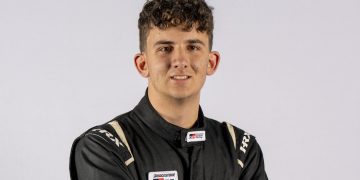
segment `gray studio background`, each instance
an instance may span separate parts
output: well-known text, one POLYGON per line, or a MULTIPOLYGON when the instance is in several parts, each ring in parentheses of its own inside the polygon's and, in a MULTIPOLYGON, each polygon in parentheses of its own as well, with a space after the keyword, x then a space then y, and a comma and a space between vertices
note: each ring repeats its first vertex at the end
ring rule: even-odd
MULTIPOLYGON (((228 121, 256 136, 263 149, 268 176, 273 180, 320 180, 359 179, 360 159, 360 71, 360 1, 356 0, 225 0, 212 0, 208 3, 215 7, 215 30, 214 49, 222 53, 221 64, 216 74, 208 78, 202 94, 202 106, 206 115, 221 121, 228 121)), ((137 17, 144 1, 136 0, 61 0, 0 0, 0 180, 60 180, 69 179, 68 160, 71 144, 73 139, 92 126, 102 123, 133 108, 144 94, 147 81, 137 74, 133 65, 133 56, 138 50, 137 17)))

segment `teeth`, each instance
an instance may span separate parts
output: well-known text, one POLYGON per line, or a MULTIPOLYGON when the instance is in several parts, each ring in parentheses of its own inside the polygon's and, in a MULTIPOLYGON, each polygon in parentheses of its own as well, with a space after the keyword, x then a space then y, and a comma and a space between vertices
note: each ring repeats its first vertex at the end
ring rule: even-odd
POLYGON ((172 77, 174 78, 172 79, 180 80, 184 80, 188 78, 188 76, 184 75, 177 75, 172 77))

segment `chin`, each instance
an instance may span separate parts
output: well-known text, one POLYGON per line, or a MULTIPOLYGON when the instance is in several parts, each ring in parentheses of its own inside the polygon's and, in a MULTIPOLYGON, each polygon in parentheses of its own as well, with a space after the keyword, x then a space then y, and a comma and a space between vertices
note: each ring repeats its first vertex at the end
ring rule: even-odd
POLYGON ((169 95, 173 98, 179 100, 183 100, 191 98, 195 98, 197 93, 195 93, 188 91, 171 91, 169 95))

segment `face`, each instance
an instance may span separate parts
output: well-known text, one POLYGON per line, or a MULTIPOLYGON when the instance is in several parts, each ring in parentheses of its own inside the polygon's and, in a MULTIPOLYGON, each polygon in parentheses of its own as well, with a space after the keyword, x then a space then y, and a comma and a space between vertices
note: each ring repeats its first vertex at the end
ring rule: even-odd
POLYGON ((210 75, 214 73, 219 62, 219 53, 209 50, 209 38, 207 34, 199 32, 194 28, 190 31, 183 31, 181 27, 173 27, 163 30, 153 27, 149 32, 146 43, 145 52, 135 55, 135 64, 140 74, 148 79, 149 94, 153 94, 159 97, 164 97, 176 99, 199 98, 201 89, 205 81, 207 75, 210 75))

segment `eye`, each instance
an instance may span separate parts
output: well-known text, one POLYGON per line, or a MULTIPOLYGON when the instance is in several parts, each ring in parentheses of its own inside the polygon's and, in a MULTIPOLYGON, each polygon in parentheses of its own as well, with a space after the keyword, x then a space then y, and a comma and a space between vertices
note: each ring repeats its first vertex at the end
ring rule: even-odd
POLYGON ((165 47, 160 47, 158 50, 159 52, 164 53, 169 53, 174 49, 170 46, 163 46, 165 47))
POLYGON ((190 51, 199 51, 201 48, 198 46, 194 45, 190 45, 186 48, 190 51))

